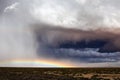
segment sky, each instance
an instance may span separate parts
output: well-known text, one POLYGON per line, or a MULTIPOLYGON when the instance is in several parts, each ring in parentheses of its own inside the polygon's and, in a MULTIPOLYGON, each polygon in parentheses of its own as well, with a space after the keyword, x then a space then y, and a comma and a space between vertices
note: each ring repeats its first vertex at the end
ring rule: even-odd
POLYGON ((120 35, 120 4, 119 6, 120 1, 118 0, 0 0, 0 66, 4 67, 8 66, 9 67, 119 67, 120 65, 120 35))

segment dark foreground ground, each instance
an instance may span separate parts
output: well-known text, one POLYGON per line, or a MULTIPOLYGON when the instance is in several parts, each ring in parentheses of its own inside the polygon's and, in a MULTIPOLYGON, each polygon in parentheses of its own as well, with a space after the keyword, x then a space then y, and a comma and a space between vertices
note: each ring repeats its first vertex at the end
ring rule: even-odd
POLYGON ((0 68, 0 80, 120 80, 120 68, 0 68))

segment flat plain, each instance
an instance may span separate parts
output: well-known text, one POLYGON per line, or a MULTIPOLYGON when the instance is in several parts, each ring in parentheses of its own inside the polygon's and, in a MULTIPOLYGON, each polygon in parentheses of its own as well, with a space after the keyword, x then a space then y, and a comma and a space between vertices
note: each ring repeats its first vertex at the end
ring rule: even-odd
POLYGON ((22 68, 24 67, 20 68, 15 68, 1 67, 0 70, 0 80, 120 80, 120 68, 22 68))

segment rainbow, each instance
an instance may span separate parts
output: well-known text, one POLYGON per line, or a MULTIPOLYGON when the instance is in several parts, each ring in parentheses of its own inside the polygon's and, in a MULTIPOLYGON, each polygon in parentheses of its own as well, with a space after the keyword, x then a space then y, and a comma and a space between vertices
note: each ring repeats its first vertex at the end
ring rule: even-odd
POLYGON ((46 60, 27 60, 29 59, 25 60, 21 59, 23 60, 10 60, 4 61, 0 61, 0 66, 3 67, 72 67, 69 65, 65 64, 61 62, 54 61, 46 60))

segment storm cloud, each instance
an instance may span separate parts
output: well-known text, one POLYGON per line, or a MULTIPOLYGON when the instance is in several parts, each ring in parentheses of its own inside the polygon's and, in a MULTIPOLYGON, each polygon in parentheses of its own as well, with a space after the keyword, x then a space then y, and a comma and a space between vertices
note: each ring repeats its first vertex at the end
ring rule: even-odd
POLYGON ((120 4, 119 6, 120 1, 118 0, 84 0, 30 0, 0 0, 0 57, 1 55, 0 60, 3 61, 13 59, 40 59, 44 57, 46 59, 51 58, 56 60, 73 61, 73 63, 76 62, 79 64, 80 62, 93 64, 91 63, 101 63, 110 62, 117 63, 117 66, 119 66, 120 48, 120 14, 120 4))
POLYGON ((45 56, 53 57, 61 59, 69 59, 74 60, 79 62, 80 61, 93 63, 98 62, 96 63, 103 62, 118 62, 120 58, 119 59, 120 55, 120 46, 119 39, 120 41, 119 35, 112 32, 96 30, 97 31, 84 31, 72 29, 56 28, 44 28, 46 27, 38 29, 36 31, 37 36, 36 36, 39 43, 41 43, 40 45, 40 48, 42 43, 42 45, 43 48, 42 49, 38 49, 38 55, 41 50, 42 50, 45 56))

